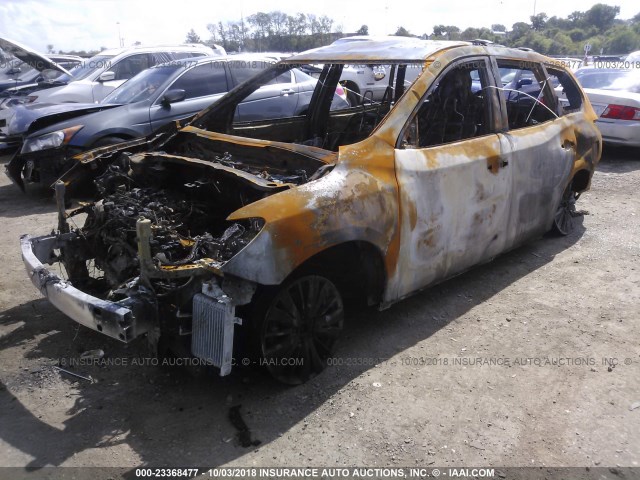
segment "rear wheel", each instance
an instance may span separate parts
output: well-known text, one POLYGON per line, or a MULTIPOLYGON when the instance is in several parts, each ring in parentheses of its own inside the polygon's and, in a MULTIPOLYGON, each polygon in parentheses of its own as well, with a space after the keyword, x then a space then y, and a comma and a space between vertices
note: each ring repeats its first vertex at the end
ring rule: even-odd
POLYGON ((264 307, 257 312, 256 333, 261 365, 265 366, 273 377, 286 384, 300 384, 322 371, 343 328, 344 316, 344 309, 341 296, 335 285, 325 277, 309 274, 286 283, 276 291, 274 295, 263 303, 264 307))
POLYGON ((554 217, 554 221, 552 231, 558 235, 563 236, 569 235, 572 231, 574 227, 574 218, 576 215, 576 210, 575 205, 577 198, 577 194, 572 190, 572 186, 570 183, 564 193, 554 217))

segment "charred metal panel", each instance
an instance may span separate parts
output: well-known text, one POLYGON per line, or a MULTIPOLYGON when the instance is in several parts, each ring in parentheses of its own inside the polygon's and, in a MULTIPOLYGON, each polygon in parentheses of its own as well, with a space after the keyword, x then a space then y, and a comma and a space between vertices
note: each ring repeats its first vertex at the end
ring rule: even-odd
MULTIPOLYGON (((370 147, 371 140, 368 145, 350 146, 355 149, 342 152, 343 158, 355 157, 363 163, 359 169, 346 161, 319 180, 271 196, 240 209, 229 216, 228 220, 256 217, 264 218, 266 226, 239 255, 229 260, 222 270, 261 284, 279 284, 298 266, 312 256, 332 246, 349 241, 367 241, 386 253, 396 231, 397 219, 397 198, 394 169, 373 160, 375 150, 370 147), (368 166, 365 158, 369 158, 371 162, 368 166)), ((376 153, 383 153, 383 148, 376 153)), ((387 150, 392 151, 387 144, 387 150)))
POLYGON ((419 289, 456 274, 472 265, 489 259, 501 252, 510 244, 513 236, 509 223, 510 199, 512 184, 512 171, 507 167, 499 168, 497 172, 492 171, 486 161, 494 158, 497 164, 503 155, 498 135, 489 135, 448 145, 419 149, 396 150, 396 168, 400 194, 401 233, 399 263, 396 273, 390 280, 384 299, 389 302, 399 299, 419 289))
POLYGON ((384 64, 421 61, 439 51, 458 46, 471 45, 467 42, 457 41, 428 41, 411 38, 402 38, 398 37, 387 41, 365 42, 353 42, 328 45, 289 57, 281 62, 287 64, 312 63, 375 63, 384 64))
POLYGON ((570 146, 572 141, 566 138, 571 135, 571 123, 561 118, 538 125, 515 130, 500 135, 503 143, 503 148, 509 152, 509 168, 513 173, 513 190, 511 199, 512 205, 510 223, 514 229, 514 246, 548 231, 563 192, 569 180, 572 168, 576 158, 575 151, 570 146))

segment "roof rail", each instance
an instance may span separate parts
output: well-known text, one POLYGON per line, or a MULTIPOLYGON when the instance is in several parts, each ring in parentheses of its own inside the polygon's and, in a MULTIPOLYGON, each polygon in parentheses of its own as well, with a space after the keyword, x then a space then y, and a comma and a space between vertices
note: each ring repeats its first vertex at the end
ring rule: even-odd
POLYGON ((470 42, 474 45, 480 45, 484 46, 493 45, 495 44, 495 42, 485 39, 475 39, 470 42))

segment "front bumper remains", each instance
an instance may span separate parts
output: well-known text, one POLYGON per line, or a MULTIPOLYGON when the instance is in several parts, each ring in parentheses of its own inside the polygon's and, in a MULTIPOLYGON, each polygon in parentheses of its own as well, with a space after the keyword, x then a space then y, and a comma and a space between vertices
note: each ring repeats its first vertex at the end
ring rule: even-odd
POLYGON ((152 315, 141 301, 130 297, 118 302, 106 301, 83 292, 47 269, 44 264, 51 264, 57 260, 55 250, 62 248, 70 240, 77 237, 77 233, 72 232, 39 237, 21 236, 22 258, 29 277, 38 290, 59 310, 78 323, 108 336, 127 343, 152 329, 155 323, 152 315))
MULTIPOLYGON (((83 292, 48 269, 44 264, 52 264, 59 260, 56 252, 68 245, 78 238, 78 232, 70 232, 38 237, 26 235, 21 236, 22 258, 29 277, 38 290, 59 310, 78 323, 108 336, 126 343, 154 329, 158 324, 156 310, 149 307, 152 302, 133 297, 116 302, 103 300, 83 292)), ((193 299, 193 314, 191 348, 193 355, 220 369, 220 375, 224 376, 230 374, 233 363, 233 348, 234 326, 243 322, 235 316, 235 302, 218 287, 214 280, 203 284, 202 293, 196 294, 193 299)), ((140 232, 142 238, 141 244, 149 247, 144 226, 140 232)), ((144 265, 149 263, 144 246, 141 250, 144 265)), ((254 289, 250 289, 248 296, 252 296, 254 289)))

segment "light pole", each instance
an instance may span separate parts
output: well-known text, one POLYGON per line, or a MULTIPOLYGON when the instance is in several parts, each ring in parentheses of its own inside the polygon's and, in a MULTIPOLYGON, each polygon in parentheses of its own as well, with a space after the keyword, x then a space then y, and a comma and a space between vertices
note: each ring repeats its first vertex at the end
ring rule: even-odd
POLYGON ((121 37, 120 22, 116 22, 118 30, 118 33, 119 47, 121 47, 123 46, 123 42, 121 37))

